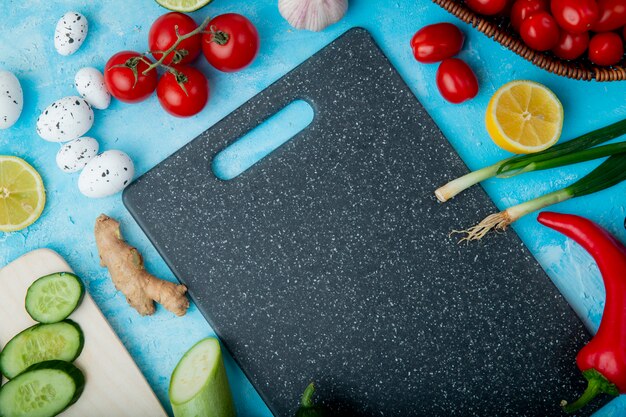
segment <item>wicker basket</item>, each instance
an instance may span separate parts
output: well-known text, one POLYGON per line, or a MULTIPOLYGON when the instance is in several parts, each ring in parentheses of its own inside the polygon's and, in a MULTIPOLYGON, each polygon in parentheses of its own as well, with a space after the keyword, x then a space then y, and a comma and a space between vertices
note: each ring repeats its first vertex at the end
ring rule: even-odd
POLYGON ((510 26, 508 19, 487 17, 478 15, 470 9, 461 0, 433 0, 433 2, 485 34, 525 59, 539 67, 558 75, 580 80, 613 81, 626 80, 626 68, 622 65, 610 67, 602 67, 594 65, 586 59, 571 61, 562 60, 549 53, 538 52, 526 46, 510 26))

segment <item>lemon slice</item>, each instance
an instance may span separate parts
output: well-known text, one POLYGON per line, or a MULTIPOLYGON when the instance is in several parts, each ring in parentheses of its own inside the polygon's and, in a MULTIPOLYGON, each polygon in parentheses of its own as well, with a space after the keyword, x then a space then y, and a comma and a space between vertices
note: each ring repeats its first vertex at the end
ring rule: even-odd
POLYGON ((505 150, 518 154, 539 152, 548 148, 557 142, 561 134, 563 122, 563 107, 556 95, 544 85, 532 81, 520 80, 507 83, 498 90, 492 97, 487 108, 486 117, 486 128, 494 143, 505 150))
POLYGON ((39 218, 44 208, 46 198, 43 182, 38 172, 24 160, 16 157, 0 155, 0 232, 8 232, 17 231, 26 228, 39 218))
POLYGON ((213 0, 155 0, 158 4, 170 10, 181 12, 191 12, 200 9, 208 4, 213 0))

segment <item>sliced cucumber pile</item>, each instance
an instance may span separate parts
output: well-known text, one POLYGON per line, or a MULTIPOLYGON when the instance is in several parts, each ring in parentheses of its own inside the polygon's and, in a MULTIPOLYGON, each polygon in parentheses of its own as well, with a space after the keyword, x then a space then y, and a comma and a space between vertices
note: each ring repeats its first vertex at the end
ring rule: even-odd
POLYGON ((11 380, 0 388, 0 417, 54 417, 78 400, 84 388, 85 378, 81 371, 71 363, 81 354, 84 344, 84 335, 79 325, 67 318, 79 305, 84 294, 84 288, 80 279, 72 273, 59 272, 42 277, 34 282, 26 292, 26 310, 32 318, 40 323, 22 331, 11 339, 0 353, 0 374, 11 380))
POLYGON ((60 360, 72 362, 80 355, 84 344, 84 336, 78 324, 70 320, 66 320, 61 322, 52 324, 38 324, 23 331, 10 340, 0 354, 0 372, 9 379, 14 378, 30 366, 37 363, 50 360, 60 360))
POLYGON ((54 417, 78 400, 84 388, 85 378, 81 371, 69 362, 53 360, 35 364, 0 388, 0 417, 54 417))
POLYGON ((169 390, 169 396, 173 411, 175 417, 235 417, 236 413, 226 373, 218 340, 214 338, 207 338, 194 345, 182 358, 176 367, 171 378, 169 390))
POLYGON ((26 295, 25 306, 28 313, 33 319, 41 323, 55 323, 66 319, 77 307, 82 299, 84 292, 84 287, 81 281, 76 275, 64 272, 60 272, 42 277, 36 280, 29 288, 26 295))

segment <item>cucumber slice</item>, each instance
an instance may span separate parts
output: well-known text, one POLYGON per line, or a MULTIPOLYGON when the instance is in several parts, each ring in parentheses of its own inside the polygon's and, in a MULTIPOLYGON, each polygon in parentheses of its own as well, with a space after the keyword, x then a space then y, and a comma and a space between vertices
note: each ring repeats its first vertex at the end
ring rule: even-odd
POLYGON ((70 363, 62 361, 53 360, 35 364, 0 388, 0 417, 54 417, 78 400, 84 388, 85 380, 84 376, 80 370, 70 363))
POLYGON ((51 360, 60 360, 70 362, 74 361, 81 353, 84 343, 84 336, 78 324, 70 320, 66 320, 61 322, 52 324, 38 324, 23 331, 10 340, 0 354, 0 371, 5 377, 12 379, 32 365, 41 362, 51 360))
POLYGON ((226 373, 218 340, 214 338, 208 338, 202 340, 195 345, 183 356, 172 374, 169 390, 169 397, 175 417, 235 417, 236 413, 226 373))
POLYGON ((35 320, 41 323, 54 323, 59 322, 67 318, 77 307, 82 299, 84 292, 84 287, 80 279, 72 273, 61 272, 42 277, 36 280, 28 289, 25 302, 26 309, 29 315, 35 320))

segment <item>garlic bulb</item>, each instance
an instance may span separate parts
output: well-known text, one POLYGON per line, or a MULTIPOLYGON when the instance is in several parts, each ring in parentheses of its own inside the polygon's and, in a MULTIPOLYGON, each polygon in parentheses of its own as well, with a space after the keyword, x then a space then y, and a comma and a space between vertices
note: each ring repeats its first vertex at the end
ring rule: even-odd
POLYGON ((348 0, 279 0, 278 4, 280 13, 292 27, 299 29, 305 29, 313 31, 320 31, 328 26, 337 22, 345 15, 348 7, 348 0))

